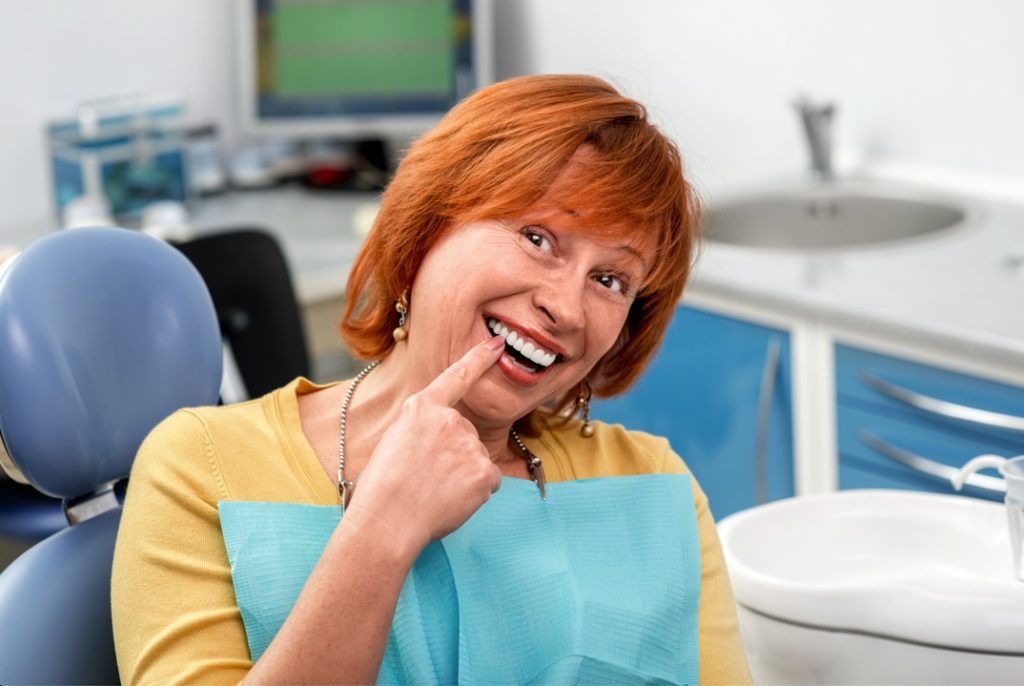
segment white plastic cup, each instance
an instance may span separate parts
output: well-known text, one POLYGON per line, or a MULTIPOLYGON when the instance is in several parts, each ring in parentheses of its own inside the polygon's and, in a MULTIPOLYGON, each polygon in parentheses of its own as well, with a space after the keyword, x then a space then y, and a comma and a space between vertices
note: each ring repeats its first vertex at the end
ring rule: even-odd
POLYGON ((165 240, 185 241, 192 237, 192 232, 187 209, 184 204, 176 201, 159 201, 146 206, 143 211, 142 228, 143 232, 165 240))

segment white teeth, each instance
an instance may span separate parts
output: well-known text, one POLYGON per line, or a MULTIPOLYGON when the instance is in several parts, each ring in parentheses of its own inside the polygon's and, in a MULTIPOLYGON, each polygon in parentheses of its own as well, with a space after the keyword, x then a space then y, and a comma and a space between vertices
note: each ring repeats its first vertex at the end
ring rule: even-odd
POLYGON ((531 342, 526 341, 524 337, 494 318, 488 318, 487 325, 492 332, 505 338, 507 344, 535 364, 544 367, 548 367, 555 361, 557 354, 548 352, 531 342))

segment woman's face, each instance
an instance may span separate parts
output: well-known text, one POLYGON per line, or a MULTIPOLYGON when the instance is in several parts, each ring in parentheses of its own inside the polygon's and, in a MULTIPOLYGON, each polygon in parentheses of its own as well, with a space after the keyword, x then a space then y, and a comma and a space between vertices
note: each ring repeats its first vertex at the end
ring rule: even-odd
POLYGON ((477 425, 510 423, 543 403, 558 398, 583 378, 618 339, 636 292, 647 274, 651 251, 638 242, 610 236, 609 227, 587 225, 585 210, 530 212, 512 219, 477 221, 458 226, 443 236, 424 259, 413 286, 410 301, 408 352, 417 364, 434 376, 462 356, 469 348, 497 332, 507 338, 505 353, 464 398, 460 409, 477 425))

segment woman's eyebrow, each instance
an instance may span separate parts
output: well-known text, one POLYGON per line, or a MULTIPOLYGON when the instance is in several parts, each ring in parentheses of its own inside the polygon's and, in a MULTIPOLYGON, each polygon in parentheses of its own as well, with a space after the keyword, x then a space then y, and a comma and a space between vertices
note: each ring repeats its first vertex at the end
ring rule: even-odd
POLYGON ((646 271, 648 265, 647 262, 639 250, 631 245, 624 244, 619 246, 613 246, 614 250, 622 251, 627 253, 636 259, 646 271))

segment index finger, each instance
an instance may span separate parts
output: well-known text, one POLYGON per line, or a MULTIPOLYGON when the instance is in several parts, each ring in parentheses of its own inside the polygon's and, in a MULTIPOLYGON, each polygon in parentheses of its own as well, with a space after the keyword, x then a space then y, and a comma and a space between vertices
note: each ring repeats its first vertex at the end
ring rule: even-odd
POLYGON ((498 361, 504 349, 504 340, 499 336, 495 336, 472 347, 465 355, 442 372, 425 388, 420 393, 439 403, 449 406, 454 406, 486 371, 498 361))

